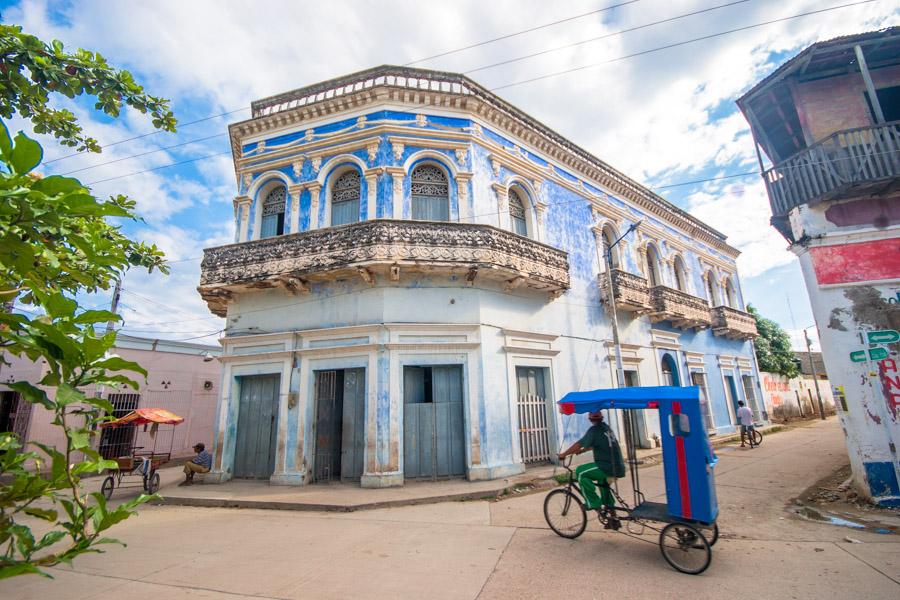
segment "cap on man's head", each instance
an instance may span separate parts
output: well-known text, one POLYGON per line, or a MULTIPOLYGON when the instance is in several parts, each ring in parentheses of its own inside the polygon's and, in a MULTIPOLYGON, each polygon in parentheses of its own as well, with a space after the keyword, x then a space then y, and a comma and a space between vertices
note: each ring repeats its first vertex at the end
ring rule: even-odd
POLYGON ((205 450, 205 445, 201 442, 199 442, 192 447, 196 450, 202 451, 205 450))

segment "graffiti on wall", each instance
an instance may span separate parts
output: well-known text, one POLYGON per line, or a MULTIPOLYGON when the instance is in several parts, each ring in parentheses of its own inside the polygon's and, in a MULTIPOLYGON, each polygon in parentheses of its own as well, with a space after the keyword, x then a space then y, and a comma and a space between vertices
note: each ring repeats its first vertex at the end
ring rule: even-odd
POLYGON ((898 405, 900 405, 900 374, 896 360, 892 358, 887 358, 878 363, 880 380, 882 389, 889 415, 894 422, 897 422, 898 410, 898 405))

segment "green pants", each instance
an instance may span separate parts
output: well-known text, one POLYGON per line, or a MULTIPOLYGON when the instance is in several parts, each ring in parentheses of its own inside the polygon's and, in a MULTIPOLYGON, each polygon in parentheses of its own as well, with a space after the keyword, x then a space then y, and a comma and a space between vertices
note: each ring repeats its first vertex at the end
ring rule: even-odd
POLYGON ((585 498, 587 509, 598 509, 601 505, 611 507, 615 504, 613 496, 607 482, 608 476, 604 470, 599 467, 594 463, 587 463, 577 467, 575 471, 576 478, 585 498), (598 497, 595 481, 601 484, 599 497, 598 497))

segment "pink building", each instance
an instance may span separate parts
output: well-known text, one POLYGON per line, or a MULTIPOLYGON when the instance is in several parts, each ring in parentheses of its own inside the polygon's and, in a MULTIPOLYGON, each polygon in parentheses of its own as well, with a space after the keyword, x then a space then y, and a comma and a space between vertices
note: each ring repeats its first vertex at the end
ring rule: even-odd
MULTIPOLYGON (((168 451, 171 442, 173 456, 186 456, 192 454, 192 446, 199 441, 211 447, 216 403, 221 377, 221 367, 217 357, 222 350, 216 346, 136 337, 119 334, 114 352, 123 358, 139 363, 149 372, 145 382, 140 376, 133 377, 141 384, 138 390, 107 388, 100 391, 115 406, 117 417, 139 407, 165 408, 185 418, 184 422, 172 431, 161 431, 156 440, 158 450, 168 451)), ((45 365, 6 355, 7 365, 0 366, 0 431, 14 431, 20 438, 61 447, 63 438, 58 428, 52 425, 52 413, 40 406, 21 401, 5 384, 15 381, 37 382, 43 376, 45 365)), ((131 445, 150 447, 153 443, 147 431, 124 429, 104 430, 93 443, 106 456, 113 457, 131 445)), ((91 396, 98 391, 89 387, 85 392, 91 396)))

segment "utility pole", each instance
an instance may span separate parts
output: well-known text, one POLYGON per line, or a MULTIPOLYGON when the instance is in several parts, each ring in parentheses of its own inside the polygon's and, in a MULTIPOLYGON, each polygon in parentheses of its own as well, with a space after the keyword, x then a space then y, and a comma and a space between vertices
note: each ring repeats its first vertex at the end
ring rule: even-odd
MULTIPOLYGON (((119 277, 115 281, 114 290, 112 296, 110 308, 110 312, 116 315, 121 292, 121 281, 119 277)), ((107 322, 106 333, 113 332, 115 321, 111 319, 107 322)))
POLYGON ((818 379, 818 374, 815 367, 811 350, 811 342, 807 332, 807 328, 803 330, 805 339, 810 367, 813 374, 814 383, 818 405, 820 419, 825 420, 824 408, 819 388, 818 379))
MULTIPOLYGON (((612 271, 613 265, 612 256, 613 248, 628 235, 637 229, 642 221, 637 221, 623 234, 606 248, 603 257, 606 269, 607 289, 606 299, 610 315, 616 365, 617 387, 621 388, 625 387, 624 371, 618 327, 617 315, 614 286, 612 271)), ((630 412, 626 409, 623 414, 626 447, 628 454, 628 459, 631 464, 632 485, 634 492, 634 499, 635 505, 639 503, 638 492, 639 486, 636 480, 637 474, 635 466, 636 457, 632 435, 632 424, 630 412)), ((599 255, 600 250, 599 245, 597 249, 599 255)))

